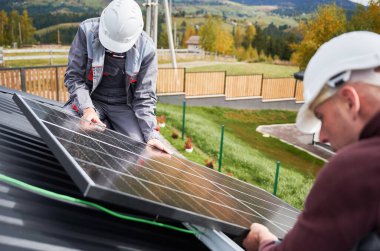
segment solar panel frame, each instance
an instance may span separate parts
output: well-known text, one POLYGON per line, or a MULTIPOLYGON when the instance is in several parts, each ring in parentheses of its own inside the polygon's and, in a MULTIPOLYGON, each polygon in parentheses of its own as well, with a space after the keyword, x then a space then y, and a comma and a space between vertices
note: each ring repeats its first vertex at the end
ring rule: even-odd
MULTIPOLYGON (((128 194, 106 187, 97 185, 88 175, 57 138, 44 123, 20 95, 14 95, 14 99, 36 130, 45 141, 46 143, 85 196, 91 198, 101 200, 112 203, 150 214, 171 218, 181 221, 209 227, 234 235, 241 235, 247 232, 248 228, 216 218, 211 217, 178 207, 173 206, 146 199, 132 194, 128 194)), ((262 191, 262 195, 272 198, 274 201, 278 199, 261 189, 256 188, 258 192, 262 191)), ((274 224, 264 217, 261 223, 274 224)), ((298 211, 288 205, 289 210, 293 209, 296 214, 298 211)), ((276 233, 283 238, 284 232, 280 233, 276 233)), ((226 176, 224 178, 227 182, 230 177, 226 176)), ((204 171, 209 175, 216 175, 212 173, 204 171)), ((182 161, 189 162, 187 159, 182 161)), ((37 103, 31 99, 30 101, 37 103)))

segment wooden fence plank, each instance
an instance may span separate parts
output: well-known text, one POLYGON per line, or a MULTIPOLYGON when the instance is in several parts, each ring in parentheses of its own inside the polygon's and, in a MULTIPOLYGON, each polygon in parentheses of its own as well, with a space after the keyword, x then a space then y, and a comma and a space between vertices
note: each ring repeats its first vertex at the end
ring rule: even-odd
POLYGON ((158 94, 167 93, 176 93, 183 92, 184 90, 184 79, 185 69, 181 68, 179 69, 163 68, 159 68, 158 72, 157 81, 157 92, 158 94))
POLYGON ((230 98, 239 97, 260 96, 261 85, 263 76, 261 74, 259 75, 253 75, 231 76, 226 76, 226 97, 230 98))
POLYGON ((225 72, 193 72, 189 73, 186 73, 186 82, 185 87, 186 85, 185 92, 186 96, 196 96, 211 95, 215 95, 224 94, 225 72))
POLYGON ((277 99, 290 98, 294 98, 295 83, 295 79, 293 78, 263 78, 263 83, 262 96, 264 100, 267 99, 277 99))

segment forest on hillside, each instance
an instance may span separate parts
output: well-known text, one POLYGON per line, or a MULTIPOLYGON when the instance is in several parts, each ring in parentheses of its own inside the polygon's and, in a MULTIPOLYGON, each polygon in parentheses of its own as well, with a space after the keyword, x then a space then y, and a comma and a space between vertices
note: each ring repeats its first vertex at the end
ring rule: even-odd
MULTIPOLYGON (((253 23, 245 18, 231 18, 227 15, 213 15, 204 10, 195 15, 189 15, 184 11, 179 11, 173 14, 174 23, 177 23, 175 34, 176 48, 186 48, 186 42, 192 36, 199 36, 201 46, 204 50, 218 54, 234 56, 239 60, 250 62, 270 62, 291 61, 303 68, 320 45, 331 38, 344 32, 355 30, 368 30, 380 33, 380 0, 373 0, 367 8, 358 4, 354 10, 347 10, 335 4, 321 5, 313 14, 303 16, 298 19, 298 26, 291 26, 286 24, 278 25, 271 23, 267 25, 257 22, 253 23)), ((10 46, 16 43, 20 46, 26 46, 34 44, 70 44, 76 33, 79 22, 89 17, 98 16, 96 12, 80 13, 53 13, 46 15, 35 14, 35 17, 29 15, 27 9, 21 12, 14 10, 7 12, 3 9, 0 13, 0 46, 10 46)), ((168 48, 167 32, 164 15, 159 13, 158 48, 168 48)))

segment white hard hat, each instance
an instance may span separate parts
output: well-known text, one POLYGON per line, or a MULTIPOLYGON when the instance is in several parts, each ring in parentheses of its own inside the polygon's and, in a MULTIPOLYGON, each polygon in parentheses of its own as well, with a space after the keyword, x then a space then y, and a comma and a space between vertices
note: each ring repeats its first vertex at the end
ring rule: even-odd
POLYGON ((114 52, 120 53, 128 51, 135 43, 143 30, 144 23, 141 10, 138 4, 133 0, 114 0, 104 9, 100 17, 99 34, 99 38, 102 45, 106 48, 114 52))
POLYGON ((340 35, 332 39, 321 46, 310 60, 305 71, 304 78, 304 103, 300 109, 297 116, 296 123, 298 129, 306 133, 315 133, 320 127, 320 121, 315 117, 314 112, 309 107, 319 95, 326 85, 335 90, 340 84, 354 80, 380 85, 380 74, 372 70, 380 65, 380 35, 372 32, 364 31, 355 31, 340 35))

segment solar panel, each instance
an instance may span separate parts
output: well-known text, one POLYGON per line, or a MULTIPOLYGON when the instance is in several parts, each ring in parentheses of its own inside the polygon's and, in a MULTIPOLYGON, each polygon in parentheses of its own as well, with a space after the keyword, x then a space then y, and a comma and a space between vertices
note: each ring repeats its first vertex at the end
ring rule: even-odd
POLYGON ((148 146, 144 143, 132 139, 115 131, 98 127, 88 128, 84 120, 68 114, 56 108, 28 99, 15 94, 14 99, 29 120, 41 136, 85 196, 91 198, 115 204, 147 213, 216 229, 235 236, 245 233, 251 223, 256 222, 264 224, 275 234, 279 237, 283 237, 293 226, 299 213, 299 211, 267 192, 252 185, 202 166, 183 158, 174 155, 170 156, 148 146))

